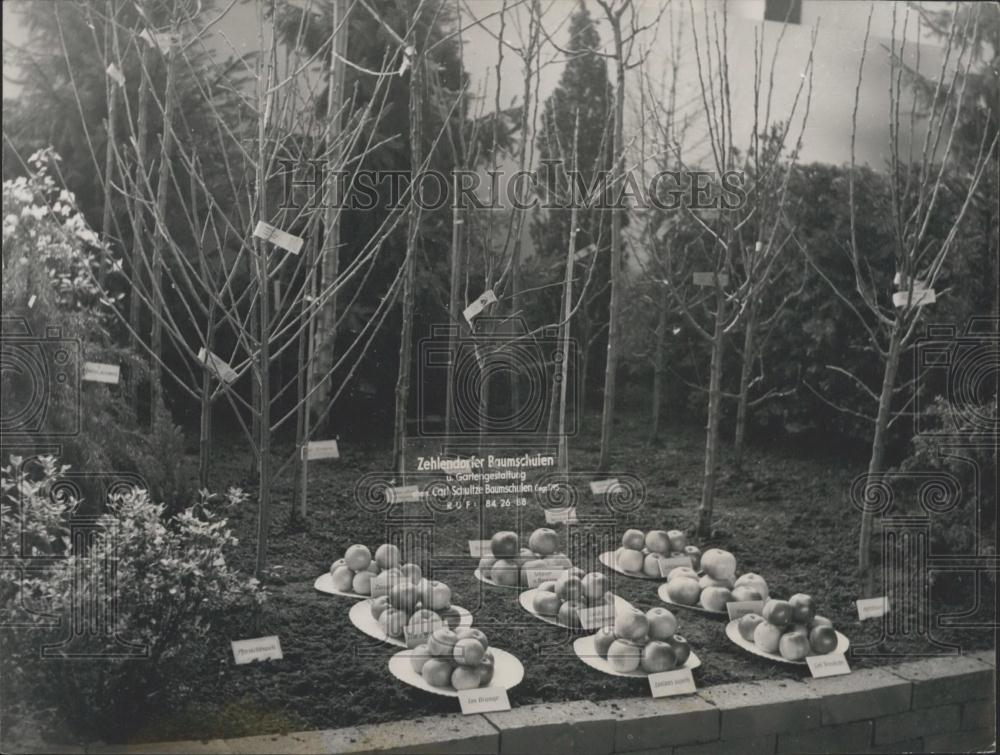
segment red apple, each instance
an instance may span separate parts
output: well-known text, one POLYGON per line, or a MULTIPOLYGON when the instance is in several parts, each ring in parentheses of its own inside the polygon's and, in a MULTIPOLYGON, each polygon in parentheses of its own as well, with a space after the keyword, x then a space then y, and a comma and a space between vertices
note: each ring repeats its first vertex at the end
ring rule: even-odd
POLYGON ((717 579, 707 574, 705 574, 699 578, 699 583, 702 589, 713 586, 724 587, 731 590, 733 588, 733 584, 732 580, 721 579, 717 579))
POLYGON ((596 572, 592 572, 582 577, 581 582, 583 593, 589 603, 594 604, 603 599, 604 594, 607 590, 607 578, 602 574, 596 572))
POLYGON ((516 562, 509 560, 497 560, 491 569, 490 576, 493 581, 500 585, 512 587, 517 587, 519 582, 519 567, 516 562))
POLYGON ((684 577, 679 577, 668 581, 667 586, 667 592, 671 602, 681 605, 694 605, 698 603, 701 591, 700 585, 696 580, 684 577))
POLYGON ((701 550, 695 546, 691 545, 687 545, 682 549, 682 553, 691 559, 692 568, 696 570, 700 568, 701 550))
POLYGON ((793 631, 782 635, 779 642, 779 651, 782 656, 788 660, 797 661, 803 660, 809 654, 811 649, 809 639, 804 633, 793 631))
POLYGON ((732 593, 727 587, 715 586, 709 586, 702 590, 699 599, 700 605, 707 610, 711 611, 722 612, 726 610, 726 604, 732 600, 732 593))
POLYGON ((741 636, 748 642, 754 642, 754 633, 758 625, 764 621, 763 617, 754 613, 750 613, 742 616, 738 622, 738 629, 741 636))
POLYGON ((642 654, 641 648, 638 645, 619 639, 613 641, 608 650, 607 660, 613 669, 620 673, 627 673, 632 672, 638 669, 641 662, 642 654))
POLYGON ((651 577, 661 577, 660 562, 665 558, 662 554, 654 552, 645 556, 643 567, 644 574, 651 577))
POLYGON ((657 553, 667 555, 670 551, 670 540, 667 532, 660 530, 653 530, 646 533, 644 541, 646 549, 651 553, 657 553))
POLYGON ((557 616, 559 623, 570 628, 577 628, 581 627, 578 612, 582 605, 575 601, 565 601, 560 605, 557 616))
POLYGON ((605 626, 600 629, 594 636, 595 649, 600 657, 606 659, 608 654, 608 650, 613 642, 617 639, 611 627, 605 626))
POLYGON ((774 625, 765 620, 765 621, 757 625, 754 631, 753 641, 761 650, 771 653, 777 653, 783 632, 782 628, 774 625))
POLYGON ((645 537, 644 533, 636 529, 629 529, 622 535, 622 546, 628 549, 640 551, 645 547, 645 537))
POLYGON ((548 580, 539 584, 536 590, 543 592, 555 593, 555 586, 556 582, 553 580, 548 580))
POLYGON ((677 667, 681 667, 685 665, 691 653, 688 641, 682 635, 676 634, 667 641, 674 649, 676 657, 676 663, 677 667))
POLYGON ((645 614, 633 608, 627 608, 616 612, 614 624, 614 632, 618 638, 637 642, 642 641, 646 638, 649 630, 649 622, 645 614))
POLYGON ((439 658, 452 658, 455 646, 458 642, 458 638, 456 634, 448 628, 440 627, 432 633, 427 642, 428 648, 432 656, 439 658))
POLYGON ((422 573, 420 567, 413 563, 408 563, 403 565, 400 569, 404 580, 408 580, 415 585, 422 579, 422 573))
POLYGON ((556 581, 555 588, 555 594, 562 600, 570 600, 579 602, 582 596, 583 586, 579 576, 565 574, 556 581))
POLYGON ((700 568, 708 575, 717 580, 722 580, 730 582, 735 578, 736 570, 736 559, 730 552, 715 548, 707 550, 703 553, 700 561, 700 568))
POLYGON ((445 623, 439 615, 428 609, 419 609, 410 617, 407 626, 408 633, 413 634, 423 634, 428 635, 433 633, 436 629, 446 627, 445 623))
POLYGON ((766 581, 758 574, 749 572, 740 576, 735 582, 735 587, 745 586, 755 590, 760 594, 763 600, 769 599, 769 590, 766 581))
POLYGON ((469 627, 461 627, 454 630, 456 635, 460 640, 470 638, 475 639, 482 644, 484 651, 488 650, 489 646, 489 642, 486 634, 477 628, 469 627))
POLYGON ((382 570, 377 563, 373 560, 366 569, 374 575, 379 574, 382 570))
POLYGON ((414 610, 419 599, 416 588, 412 583, 404 582, 395 584, 391 587, 388 594, 389 600, 389 604, 394 608, 399 609, 409 614, 414 610))
POLYGON ((491 540, 491 552, 495 557, 504 559, 516 557, 519 553, 520 548, 517 534, 510 531, 502 531, 495 534, 491 540))
POLYGON ((732 591, 732 601, 736 602, 755 601, 763 601, 763 596, 755 589, 746 585, 736 586, 732 591))
POLYGON ((398 546, 391 544, 382 544, 376 549, 375 558, 376 564, 383 570, 394 567, 398 567, 401 562, 401 556, 398 546))
POLYGON ((345 552, 344 558, 345 564, 355 572, 366 570, 372 559, 371 553, 366 546, 359 544, 353 544, 345 552))
POLYGON ((664 641, 673 636, 676 631, 678 625, 678 621, 673 613, 667 609, 662 607, 654 607, 645 612, 648 623, 648 635, 650 639, 664 641))
POLYGON ((831 620, 818 614, 813 616, 810 625, 813 627, 821 625, 825 625, 834 626, 831 620))
POLYGON ((549 592, 537 591, 534 595, 532 601, 533 610, 542 615, 556 617, 563 602, 555 593, 549 592))
POLYGON ((383 631, 389 636, 395 638, 399 638, 403 636, 403 632, 407 622, 407 615, 404 611, 389 607, 379 615, 378 622, 383 631))
POLYGON ((449 661, 442 658, 432 657, 423 664, 421 673, 426 682, 432 686, 440 688, 448 687, 451 683, 452 672, 453 666, 449 661))
POLYGON ((687 538, 685 532, 678 530, 672 530, 667 533, 669 540, 669 549, 671 553, 679 552, 683 552, 687 545, 687 538))
POLYGON ((481 576, 489 578, 492 568, 498 559, 491 555, 481 557, 478 567, 481 576))
POLYGON ((425 663, 430 660, 431 657, 426 644, 421 644, 412 650, 409 656, 411 661, 411 666, 416 673, 420 674, 425 663))
POLYGON ((423 607, 436 611, 442 610, 448 607, 451 603, 451 591, 449 587, 442 582, 423 579, 418 585, 418 592, 420 596, 420 601, 423 607))
POLYGON ((627 572, 638 573, 642 573, 645 557, 641 550, 625 548, 619 554, 617 558, 617 564, 620 569, 627 572))
POLYGON ((538 558, 536 554, 527 548, 521 548, 516 556, 512 559, 519 567, 530 561, 536 560, 538 558))
POLYGON ((810 595, 798 593, 790 597, 788 601, 792 608, 792 620, 798 623, 808 624, 812 619, 815 614, 815 606, 813 600, 810 595))
POLYGON ((699 576, 695 570, 689 567, 679 566, 672 569, 668 574, 667 578, 668 582, 679 577, 689 578, 693 580, 699 580, 699 576))
POLYGON ((553 554, 544 557, 547 568, 559 568, 570 569, 573 565, 569 558, 564 554, 553 554))
POLYGON ((793 613, 792 607, 788 601, 772 599, 768 599, 765 603, 762 612, 763 617, 771 624, 783 628, 791 622, 793 613))
POLYGON ((837 647, 838 639, 835 631, 832 625, 821 624, 813 627, 809 634, 809 644, 814 654, 820 655, 832 652, 837 647))
POLYGON ((555 553, 557 546, 557 534, 552 528, 540 528, 533 531, 529 538, 528 546, 533 552, 542 556, 546 556, 555 553))
POLYGON ((480 676, 480 686, 488 686, 492 680, 494 673, 494 660, 491 651, 487 651, 482 662, 478 668, 480 676))
POLYGON ((383 595, 370 601, 370 608, 372 616, 377 620, 383 611, 384 612, 388 607, 388 597, 383 595))
POLYGON ((677 665, 677 657, 674 648, 665 641, 653 640, 646 644, 642 651, 641 662, 641 669, 648 673, 656 673, 671 670, 677 665))
POLYGON ((354 573, 349 567, 344 564, 340 564, 331 568, 331 576, 334 588, 342 592, 350 592, 352 588, 354 577, 354 573))
POLYGON ((459 639, 454 647, 453 656, 456 663, 468 666, 478 666, 485 654, 486 649, 477 639, 471 638, 459 639))
POLYGON ((451 685, 458 691, 478 688, 481 683, 481 675, 477 667, 465 666, 459 666, 452 671, 451 680, 451 685))

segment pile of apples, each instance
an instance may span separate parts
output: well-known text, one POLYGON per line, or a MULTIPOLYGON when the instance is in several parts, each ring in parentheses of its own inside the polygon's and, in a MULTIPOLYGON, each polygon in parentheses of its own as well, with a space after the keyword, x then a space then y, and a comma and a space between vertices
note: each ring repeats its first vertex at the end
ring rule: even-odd
POLYGON ((616 672, 629 673, 639 670, 648 673, 667 671, 683 666, 690 655, 690 647, 686 639, 676 633, 678 622, 673 613, 664 608, 654 607, 644 613, 634 608, 616 611, 613 625, 603 626, 594 637, 596 651, 616 672))
POLYGON ((613 599, 607 596, 607 578, 602 574, 594 572, 585 575, 580 567, 571 567, 558 580, 542 582, 537 588, 532 600, 532 608, 537 613, 557 620, 561 624, 570 628, 581 628, 578 610, 604 604, 613 599))
POLYGON ((699 605, 707 611, 725 612, 728 602, 767 600, 769 596, 768 584, 759 574, 747 573, 736 579, 736 559, 730 552, 719 549, 709 549, 702 555, 700 564, 703 574, 699 575, 694 569, 683 567, 674 568, 668 575, 666 591, 671 603, 692 606, 699 605))
POLYGON ((486 635, 476 628, 459 628, 453 631, 443 626, 435 630, 424 644, 418 645, 410 655, 412 667, 429 685, 440 688, 452 688, 458 691, 488 686, 492 680, 494 672, 494 658, 486 635))
POLYGON ((615 563, 621 571, 636 573, 643 573, 650 577, 662 577, 659 562, 667 558, 685 555, 690 557, 693 567, 697 570, 702 552, 695 546, 688 544, 686 534, 679 530, 664 531, 654 530, 644 533, 637 529, 629 529, 622 536, 622 546, 615 552, 615 563))
POLYGON ((492 554, 481 558, 478 569, 481 575, 503 586, 514 587, 526 584, 526 572, 535 569, 569 569, 573 564, 565 554, 557 553, 557 533, 549 528, 539 528, 532 532, 528 541, 528 547, 521 547, 518 535, 510 531, 502 531, 492 535, 490 549, 492 554))
POLYGON ((816 614, 813 599, 807 594, 797 594, 786 600, 768 599, 764 605, 762 615, 748 614, 738 619, 738 629, 742 637, 766 652, 780 655, 789 661, 801 661, 811 655, 823 655, 833 651, 839 642, 833 624, 829 619, 816 614))
POLYGON ((363 595, 371 595, 371 584, 374 577, 384 570, 393 566, 398 566, 402 558, 397 545, 383 544, 377 548, 374 558, 367 546, 360 544, 353 544, 346 549, 342 563, 334 562, 329 569, 335 587, 342 592, 353 592, 363 595))

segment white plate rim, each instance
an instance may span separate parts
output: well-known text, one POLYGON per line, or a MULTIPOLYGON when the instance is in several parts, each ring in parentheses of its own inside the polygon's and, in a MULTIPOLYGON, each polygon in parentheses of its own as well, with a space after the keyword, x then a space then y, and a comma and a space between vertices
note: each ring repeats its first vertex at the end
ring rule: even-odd
MULTIPOLYGON (((476 568, 474 571, 474 575, 477 579, 485 584, 503 589, 516 590, 521 590, 520 586, 513 586, 501 585, 493 580, 483 576, 480 569, 476 568)), ((520 580, 520 572, 519 574, 519 582, 520 580)))
MULTIPOLYGON (((770 653, 762 650, 753 643, 746 641, 738 631, 739 618, 729 622, 726 626, 726 635, 736 645, 751 653, 770 660, 796 666, 807 666, 807 660, 796 661, 785 658, 779 654, 770 653)), ((844 635, 835 629, 838 641, 836 648, 825 655, 836 653, 846 654, 850 646, 850 640, 844 635)))
MULTIPOLYGON (((419 690, 447 697, 457 698, 460 694, 458 690, 433 687, 414 672, 409 662, 409 656, 414 649, 407 649, 396 653, 389 659, 388 667, 391 674, 402 682, 419 690), (418 677, 421 683, 415 682, 418 677)), ((503 658, 506 664, 510 664, 513 675, 517 677, 515 681, 498 684, 494 684, 496 677, 491 681, 489 687, 501 687, 506 690, 512 689, 523 681, 524 673, 524 667, 518 658, 508 651, 491 646, 494 656, 494 669, 496 674, 496 666, 499 658, 503 658)), ((477 689, 487 689, 488 687, 481 687, 477 689)))
MULTIPOLYGON (((354 604, 350 610, 348 617, 352 624, 361 632, 375 639, 398 647, 407 648, 405 641, 390 637, 383 631, 377 621, 372 617, 370 606, 371 600, 369 599, 354 604)), ((459 627, 467 628, 472 626, 473 620, 471 613, 464 608, 453 604, 460 615, 459 627)))
POLYGON ((728 612, 724 612, 711 611, 700 606, 673 603, 664 597, 668 583, 664 582, 657 590, 657 595, 660 601, 672 608, 687 610, 691 610, 707 616, 722 618, 728 617, 728 612))
POLYGON ((636 573, 625 571, 618 567, 615 561, 615 551, 605 551, 598 556, 599 562, 606 567, 618 573, 631 578, 647 580, 648 581, 659 581, 665 579, 661 576, 650 576, 643 573, 636 573))
MULTIPOLYGON (((321 593, 362 600, 372 597, 358 593, 341 591, 332 586, 332 575, 329 570, 325 573, 320 575, 314 582, 314 589, 321 593)), ((332 563, 330 570, 337 566, 344 564, 344 559, 342 558, 332 563)))
MULTIPOLYGON (((593 643, 595 635, 590 634, 574 640, 573 646, 574 652, 581 661, 591 668, 613 676, 637 678, 648 678, 649 674, 641 671, 627 672, 618 672, 608 667, 607 661, 599 656, 593 643), (585 658, 581 653, 588 652, 592 654, 585 658)), ((689 658, 681 668, 692 670, 701 666, 702 662, 692 649, 689 658)))
MULTIPOLYGON (((533 610, 532 603, 534 595, 538 590, 538 588, 533 588, 521 592, 518 597, 519 602, 524 610, 540 620, 553 625, 570 631, 583 632, 590 631, 580 627, 569 627, 552 618, 541 614, 533 610)), ((632 605, 628 601, 615 594, 616 606, 627 606, 631 609, 632 605)))

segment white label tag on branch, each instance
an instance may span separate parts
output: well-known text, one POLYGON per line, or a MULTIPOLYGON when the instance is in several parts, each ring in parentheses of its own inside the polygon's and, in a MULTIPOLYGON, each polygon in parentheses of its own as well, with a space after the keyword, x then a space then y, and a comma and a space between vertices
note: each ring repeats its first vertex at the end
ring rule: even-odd
POLYGON ((571 524, 578 523, 577 515, 577 511, 575 507, 566 507, 568 508, 550 509, 545 509, 545 515, 546 523, 550 524, 561 523, 571 524))
POLYGON ((467 715, 510 710, 511 708, 506 689, 498 687, 486 687, 473 689, 459 690, 458 695, 462 713, 467 715))
POLYGON ((806 661, 811 673, 812 677, 817 678, 847 674, 852 672, 843 653, 830 653, 825 655, 813 656, 807 656, 806 661))
POLYGON ((225 360, 202 347, 198 353, 198 360, 207 366, 222 382, 231 383, 239 376, 225 360))
POLYGON ((592 252, 596 251, 596 245, 592 243, 582 249, 575 252, 573 256, 573 261, 578 261, 590 255, 592 252))
POLYGON ((32 294, 29 299, 27 303, 27 306, 30 310, 34 305, 36 301, 36 295, 32 294))
POLYGON ((491 546, 491 540, 468 540, 470 556, 480 558, 488 555, 492 555, 491 546))
POLYGON ((398 75, 402 76, 411 66, 413 58, 416 52, 415 48, 408 44, 404 49, 404 58, 398 71, 398 75))
POLYGON ((604 604, 578 610, 578 615, 582 628, 588 631, 596 631, 605 626, 613 624, 615 619, 615 610, 613 604, 604 604))
POLYGON ((676 556, 658 560, 661 576, 667 577, 673 569, 680 567, 692 568, 692 559, 688 556, 676 556))
MULTIPOLYGON (((695 272, 693 275, 693 283, 698 286, 715 286, 716 274, 711 272, 695 272)), ((717 276, 720 286, 727 286, 729 282, 729 278, 728 274, 722 273, 717 276)))
POLYGON ((867 619, 881 617, 889 612, 889 607, 888 600, 885 596, 865 599, 858 599, 856 603, 859 619, 863 621, 867 619))
POLYGON ((918 307, 936 302, 936 294, 933 289, 919 288, 914 288, 911 296, 911 292, 907 291, 898 291, 893 294, 893 303, 895 307, 904 307, 908 305, 918 307))
POLYGON ((563 574, 566 569, 556 568, 533 568, 524 570, 527 585, 529 589, 534 589, 544 582, 549 581, 557 581, 563 574))
POLYGON ((338 440, 327 440, 325 441, 311 441, 302 447, 302 457, 307 460, 336 459, 340 459, 338 443, 338 440))
POLYGON ((764 601, 761 600, 757 601, 739 601, 726 603, 726 607, 730 620, 738 619, 747 614, 761 614, 763 609, 764 601))
POLYGON ((463 315, 467 321, 471 324, 472 319, 483 311, 485 307, 492 303, 496 303, 498 301, 496 296, 492 289, 488 289, 481 295, 463 311, 463 315))
POLYGON ((125 86, 125 77, 121 71, 114 62, 108 65, 106 71, 107 75, 121 87, 125 86))
POLYGON ((293 254, 298 255, 300 252, 304 242, 302 238, 286 232, 276 227, 259 220, 253 232, 254 236, 263 240, 269 241, 293 254))
POLYGON ((113 384, 118 384, 120 379, 120 367, 115 365, 91 362, 85 362, 83 366, 83 370, 81 378, 83 381, 113 384))
POLYGON ((232 650, 236 664, 241 665, 260 660, 279 660, 283 659, 279 638, 274 635, 254 639, 231 641, 232 650))
POLYGON ((157 33, 145 30, 137 36, 145 41, 152 47, 157 49, 164 54, 168 53, 176 41, 174 35, 167 33, 157 33))
POLYGON ((686 668, 649 674, 648 678, 653 698, 690 694, 696 691, 695 683, 690 669, 686 668))
POLYGON ((592 494, 597 495, 603 495, 608 493, 615 487, 619 485, 619 481, 616 477, 611 479, 592 481, 589 484, 592 494))
POLYGON ((420 502, 422 495, 417 485, 412 486, 396 487, 387 489, 387 496, 390 503, 405 503, 420 502))

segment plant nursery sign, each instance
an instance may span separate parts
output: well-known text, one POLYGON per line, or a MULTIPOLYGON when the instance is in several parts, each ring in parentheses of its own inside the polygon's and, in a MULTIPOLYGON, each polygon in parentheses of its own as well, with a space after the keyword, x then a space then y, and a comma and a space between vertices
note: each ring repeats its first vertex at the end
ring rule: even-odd
POLYGON ((863 620, 880 617, 889 612, 889 607, 887 598, 883 596, 874 598, 858 599, 856 602, 859 620, 863 620))
POLYGON ((683 555, 667 558, 659 559, 659 565, 661 576, 667 577, 672 570, 679 567, 683 567, 692 568, 692 562, 690 556, 683 555))
POLYGON ((302 238, 286 232, 276 227, 259 220, 255 228, 253 235, 265 241, 269 241, 297 256, 300 252, 304 242, 302 238))
POLYGON ((764 601, 761 600, 757 601, 739 601, 726 603, 726 607, 730 620, 736 620, 747 614, 761 614, 763 609, 764 601))
POLYGON ((125 86, 125 77, 115 63, 110 63, 106 70, 107 75, 121 87, 125 86))
POLYGON ((567 507, 569 508, 545 509, 545 515, 546 523, 550 524, 561 523, 570 524, 578 522, 577 515, 577 511, 575 507, 567 507))
POLYGON ((120 378, 120 367, 117 365, 106 364, 93 362, 84 362, 81 378, 84 381, 118 385, 120 378))
POLYGON ((682 668, 674 670, 650 674, 648 678, 653 698, 690 694, 696 691, 695 683, 690 669, 682 668))
POLYGON ((482 294, 463 311, 463 315, 467 321, 471 325, 472 319, 479 314, 490 304, 498 301, 496 296, 492 289, 488 289, 482 294))
POLYGON ((491 554, 491 540, 468 540, 470 556, 480 558, 491 554))
POLYGON ((332 459, 340 459, 338 444, 338 440, 327 440, 325 441, 311 441, 302 447, 302 457, 307 460, 332 459))
POLYGON ((266 636, 261 638, 231 641, 231 645, 236 665, 243 665, 254 661, 271 660, 282 660, 283 656, 278 636, 266 636))
POLYGON ((486 687, 459 691, 458 695, 462 713, 467 715, 510 710, 511 708, 506 689, 498 687, 486 687))
POLYGON ((838 675, 849 674, 851 670, 843 653, 829 653, 829 654, 814 656, 807 656, 806 661, 813 678, 819 678, 838 675))
POLYGON ((919 288, 914 288, 911 296, 911 292, 907 291, 898 291, 893 294, 893 303, 895 307, 904 307, 908 305, 918 307, 936 302, 936 294, 933 289, 919 288))

